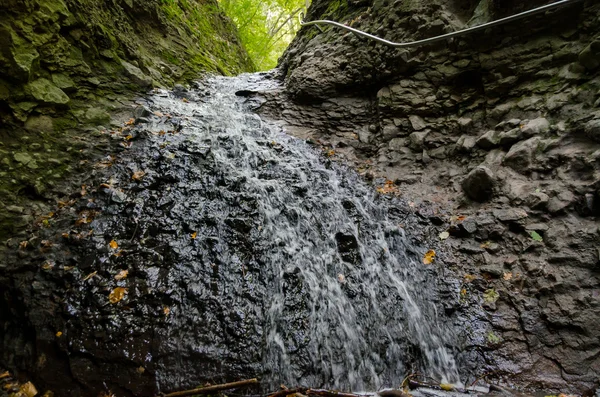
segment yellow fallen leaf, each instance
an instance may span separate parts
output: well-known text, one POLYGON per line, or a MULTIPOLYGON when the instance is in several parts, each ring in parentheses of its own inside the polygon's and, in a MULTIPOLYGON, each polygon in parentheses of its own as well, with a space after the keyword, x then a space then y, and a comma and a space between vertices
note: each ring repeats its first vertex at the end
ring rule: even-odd
POLYGON ((109 244, 109 246, 113 249, 117 249, 118 247, 118 243, 114 240, 112 240, 109 244))
POLYGON ((461 296, 465 296, 467 293, 467 291, 464 287, 460 292, 461 296))
POLYGON ((109 295, 109 301, 113 304, 117 303, 123 299, 125 294, 127 293, 127 289, 122 287, 116 287, 109 295))
POLYGON ((137 171, 133 173, 132 178, 134 180, 138 181, 142 179, 145 174, 145 172, 143 171, 137 171))
POLYGON ((19 390, 22 396, 29 397, 33 397, 37 395, 38 393, 37 389, 35 387, 31 382, 24 383, 26 384, 21 385, 20 390, 19 390))
POLYGON ((118 274, 114 276, 115 280, 122 280, 126 278, 127 278, 128 274, 128 270, 121 270, 118 274))
POLYGON ((60 338, 61 337, 63 333, 60 331, 59 330, 56 334, 56 337, 60 338))
POLYGON ((446 384, 442 383, 441 385, 440 383, 440 388, 445 391, 450 391, 454 390, 454 389, 453 385, 449 384, 446 384))
POLYGON ((512 279, 513 275, 511 272, 508 272, 503 274, 503 279, 507 281, 508 281, 512 279))
POLYGON ((145 368, 142 366, 141 366, 137 368, 137 372, 140 374, 143 374, 145 372, 145 368))
POLYGON ((191 238, 194 239, 198 238, 197 237, 197 232, 195 232, 191 234, 191 238))
POLYGON ((170 308, 168 306, 164 306, 163 308, 163 312, 165 316, 168 316, 170 313, 170 308))
POLYGON ((423 258, 423 263, 427 265, 432 264, 435 259, 436 254, 434 250, 430 250, 428 251, 427 251, 423 258))

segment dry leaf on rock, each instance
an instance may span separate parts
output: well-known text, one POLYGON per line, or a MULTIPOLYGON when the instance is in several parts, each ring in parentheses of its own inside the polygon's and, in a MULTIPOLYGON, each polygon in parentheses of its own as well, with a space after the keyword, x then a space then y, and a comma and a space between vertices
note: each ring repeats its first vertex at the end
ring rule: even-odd
POLYGON ((117 303, 122 300, 127 293, 127 289, 122 287, 116 287, 109 295, 109 301, 113 304, 117 303))
POLYGON ((19 390, 21 394, 22 395, 26 397, 33 397, 37 395, 38 393, 37 389, 35 387, 31 382, 28 382, 22 385, 21 384, 20 390, 19 390))
POLYGON ((122 280, 126 278, 127 278, 128 274, 128 270, 122 270, 116 275, 114 276, 115 280, 122 280))
POLYGON ((436 254, 434 250, 430 250, 428 251, 427 251, 423 258, 423 263, 427 265, 432 264, 435 259, 436 254))

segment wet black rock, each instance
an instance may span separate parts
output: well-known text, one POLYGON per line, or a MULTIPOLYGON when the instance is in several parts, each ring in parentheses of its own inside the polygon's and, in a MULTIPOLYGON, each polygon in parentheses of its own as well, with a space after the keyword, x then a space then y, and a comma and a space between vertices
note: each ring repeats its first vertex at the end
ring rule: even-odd
POLYGON ((484 201, 489 200, 492 196, 494 191, 495 181, 495 177, 492 171, 488 168, 484 166, 479 166, 470 172, 461 184, 463 190, 468 197, 476 201, 484 201))

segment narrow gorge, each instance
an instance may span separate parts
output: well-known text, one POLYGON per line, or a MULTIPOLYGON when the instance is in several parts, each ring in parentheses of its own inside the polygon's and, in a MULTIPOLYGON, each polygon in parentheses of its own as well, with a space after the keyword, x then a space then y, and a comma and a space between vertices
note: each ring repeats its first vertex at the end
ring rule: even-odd
MULTIPOLYGON (((215 1, 127 1, 25 0, 0 5, 0 162, 0 369, 8 371, 1 396, 29 396, 20 385, 28 382, 56 396, 152 396, 208 385, 258 377, 258 386, 224 395, 267 396, 282 385, 385 395, 381 390, 394 387, 393 396, 534 395, 598 395, 600 389, 600 3, 576 0, 539 14, 471 34, 413 48, 396 49, 329 25, 302 27, 273 71, 256 73, 235 28, 215 1)), ((313 0, 303 21, 332 20, 394 42, 410 42, 476 26, 551 3, 537 0, 525 4, 512 0, 313 0)))

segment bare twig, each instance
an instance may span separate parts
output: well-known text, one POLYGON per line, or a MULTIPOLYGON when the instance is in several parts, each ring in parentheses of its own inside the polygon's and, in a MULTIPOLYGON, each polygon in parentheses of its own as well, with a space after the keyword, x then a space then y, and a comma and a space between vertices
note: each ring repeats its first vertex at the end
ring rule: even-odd
POLYGON ((273 393, 268 395, 268 397, 285 397, 289 395, 292 395, 297 393, 306 394, 306 393, 308 389, 306 388, 298 387, 300 388, 286 389, 288 388, 273 393))
POLYGON ((258 384, 258 380, 254 377, 253 379, 245 380, 217 385, 209 386, 190 390, 175 392, 170 393, 165 395, 165 397, 179 397, 190 396, 198 394, 206 394, 212 392, 239 388, 256 384, 258 384))
POLYGON ((333 397, 362 397, 358 395, 351 393, 347 393, 336 391, 327 390, 321 389, 308 389, 306 394, 309 396, 333 397))

